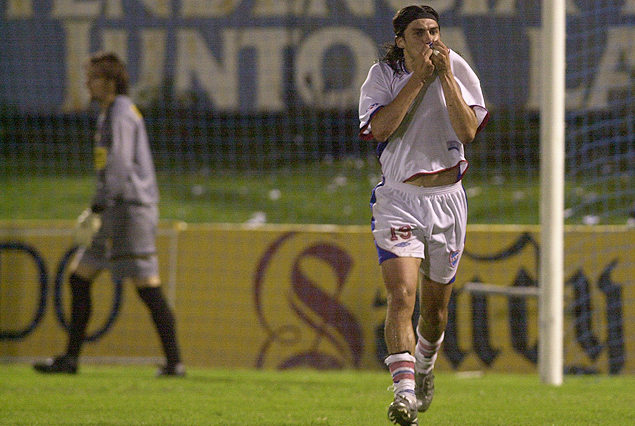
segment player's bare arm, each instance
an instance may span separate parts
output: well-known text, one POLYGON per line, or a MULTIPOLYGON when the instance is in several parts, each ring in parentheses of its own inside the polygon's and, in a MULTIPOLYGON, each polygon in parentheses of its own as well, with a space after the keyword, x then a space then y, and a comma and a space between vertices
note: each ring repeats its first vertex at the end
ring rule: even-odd
POLYGON ((444 95, 446 102, 451 124, 461 143, 468 144, 474 140, 478 127, 478 121, 476 115, 473 110, 465 101, 462 96, 460 88, 455 80, 450 66, 449 49, 438 39, 434 44, 434 50, 439 53, 432 54, 431 60, 434 64, 443 88, 444 95))
POLYGON ((371 120, 371 126, 374 139, 380 142, 386 141, 400 125, 413 102, 422 89, 427 88, 433 79, 434 71, 434 65, 431 60, 432 50, 425 44, 419 54, 406 63, 406 68, 412 72, 412 76, 408 82, 391 102, 382 108, 375 114, 371 120))

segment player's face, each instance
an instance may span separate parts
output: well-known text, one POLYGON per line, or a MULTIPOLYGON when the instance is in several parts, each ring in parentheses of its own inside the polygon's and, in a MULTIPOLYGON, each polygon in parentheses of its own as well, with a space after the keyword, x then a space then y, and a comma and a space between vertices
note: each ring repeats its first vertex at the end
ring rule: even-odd
POLYGON ((95 65, 89 65, 86 69, 86 84, 92 101, 101 102, 108 99, 113 91, 113 82, 105 77, 95 65))
POLYGON ((404 50, 404 55, 412 59, 421 52, 426 44, 434 43, 440 39, 440 29, 438 24, 435 20, 427 18, 423 18, 412 21, 405 30, 403 36, 397 38, 397 45, 404 50))

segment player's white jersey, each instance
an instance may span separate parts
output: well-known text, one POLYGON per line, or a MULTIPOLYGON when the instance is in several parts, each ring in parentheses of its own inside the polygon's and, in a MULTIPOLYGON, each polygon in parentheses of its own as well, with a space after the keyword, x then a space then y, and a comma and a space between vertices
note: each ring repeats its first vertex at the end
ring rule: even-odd
MULTIPOLYGON (((410 108, 399 127, 385 143, 378 144, 378 153, 384 177, 389 181, 402 182, 418 174, 436 173, 460 165, 459 178, 464 174, 468 164, 464 155, 464 148, 452 127, 447 109, 442 86, 437 77, 426 90, 421 92, 410 108)), ((360 129, 360 137, 367 140, 372 138, 371 118, 380 108, 390 103, 410 79, 412 74, 405 71, 395 72, 388 64, 379 62, 373 65, 361 90, 359 107, 360 129)), ((465 102, 475 110, 479 124, 479 131, 486 123, 488 115, 478 77, 463 58, 450 50, 450 61, 453 74, 460 88, 465 102)))

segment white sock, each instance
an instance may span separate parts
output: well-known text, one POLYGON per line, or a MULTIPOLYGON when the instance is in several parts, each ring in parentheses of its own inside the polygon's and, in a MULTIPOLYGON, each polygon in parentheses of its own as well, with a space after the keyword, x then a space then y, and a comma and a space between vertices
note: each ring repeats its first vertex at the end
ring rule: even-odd
POLYGON ((437 358, 439 349, 444 339, 444 332, 437 342, 428 342, 421 334, 417 326, 417 332, 418 340, 415 353, 416 363, 415 361, 416 371, 425 374, 427 374, 432 371, 437 358))
POLYGON ((388 356, 385 360, 386 365, 388 366, 392 376, 393 384, 393 388, 395 395, 401 395, 412 400, 416 399, 414 391, 415 385, 414 375, 415 373, 415 358, 411 354, 406 352, 388 356))

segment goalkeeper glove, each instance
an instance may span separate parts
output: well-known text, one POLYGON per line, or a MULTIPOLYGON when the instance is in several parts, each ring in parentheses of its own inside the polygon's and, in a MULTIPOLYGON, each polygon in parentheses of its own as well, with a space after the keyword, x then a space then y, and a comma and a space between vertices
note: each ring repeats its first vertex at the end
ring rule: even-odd
POLYGON ((74 240, 76 244, 83 246, 89 246, 92 242, 94 235, 98 232, 101 227, 101 216, 98 214, 93 212, 92 209, 88 208, 81 213, 76 222, 74 230, 74 240))

